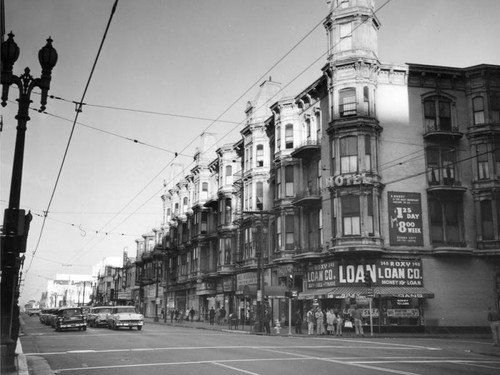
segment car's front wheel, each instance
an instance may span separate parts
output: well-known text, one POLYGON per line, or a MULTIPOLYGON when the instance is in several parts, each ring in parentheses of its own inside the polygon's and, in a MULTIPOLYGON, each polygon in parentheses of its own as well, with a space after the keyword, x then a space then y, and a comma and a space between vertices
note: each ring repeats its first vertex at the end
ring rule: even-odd
POLYGON ((85 331, 87 330, 87 326, 86 325, 82 327, 82 330, 85 331))
POLYGON ((137 330, 141 331, 142 330, 142 326, 137 326, 137 330))

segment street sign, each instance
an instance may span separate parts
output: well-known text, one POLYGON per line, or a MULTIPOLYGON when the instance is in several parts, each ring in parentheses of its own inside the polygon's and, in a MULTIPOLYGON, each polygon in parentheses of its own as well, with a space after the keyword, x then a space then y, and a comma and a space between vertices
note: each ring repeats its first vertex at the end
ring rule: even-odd
POLYGON ((373 288, 368 288, 366 294, 367 297, 372 298, 374 297, 374 292, 373 288))

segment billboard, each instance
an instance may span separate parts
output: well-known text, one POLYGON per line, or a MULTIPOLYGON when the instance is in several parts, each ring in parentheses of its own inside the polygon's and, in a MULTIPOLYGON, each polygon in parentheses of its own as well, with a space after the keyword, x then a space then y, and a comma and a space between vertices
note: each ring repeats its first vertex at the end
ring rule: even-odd
POLYGON ((421 194, 412 192, 388 192, 389 235, 391 246, 423 246, 422 210, 421 205, 421 194))

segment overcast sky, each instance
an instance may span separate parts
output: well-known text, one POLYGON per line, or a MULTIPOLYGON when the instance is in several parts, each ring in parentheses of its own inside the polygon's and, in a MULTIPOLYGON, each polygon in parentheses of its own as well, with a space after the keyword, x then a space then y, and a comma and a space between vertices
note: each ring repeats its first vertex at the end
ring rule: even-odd
MULTIPOLYGON (((199 145, 199 135, 205 131, 216 133, 219 145, 238 141, 246 102, 254 98, 258 84, 268 77, 283 84, 285 95, 295 95, 320 76, 325 61, 326 39, 322 21, 327 12, 326 0, 120 0, 112 21, 80 114, 43 231, 43 213, 48 208, 75 116, 75 103, 81 99, 115 0, 5 0, 6 33, 12 30, 22 53, 13 70, 19 76, 28 65, 36 78, 41 74, 36 54, 50 35, 60 57, 54 70, 50 93, 61 99, 49 99, 45 115, 32 110, 27 132, 21 206, 33 214, 24 270, 27 274, 20 303, 39 298, 48 281, 58 273, 90 274, 92 266, 106 256, 120 256, 125 248, 135 256, 135 239, 161 224, 163 181, 170 187, 183 175, 172 181, 171 162, 182 163, 186 167, 184 175, 189 173, 195 148, 199 145), (310 33, 290 54, 289 51, 310 33)), ((379 57, 381 62, 416 63, 462 67, 485 63, 500 65, 500 50, 498 46, 500 0, 392 0, 376 13, 382 25, 379 34, 379 57)), ((1 211, 7 208, 15 137, 18 88, 12 87, 7 107, 2 109, 4 131, 0 134, 1 160, 1 211)), ((39 95, 34 92, 32 108, 39 108, 39 95)), ((376 0, 376 7, 381 7, 387 0, 376 0)))

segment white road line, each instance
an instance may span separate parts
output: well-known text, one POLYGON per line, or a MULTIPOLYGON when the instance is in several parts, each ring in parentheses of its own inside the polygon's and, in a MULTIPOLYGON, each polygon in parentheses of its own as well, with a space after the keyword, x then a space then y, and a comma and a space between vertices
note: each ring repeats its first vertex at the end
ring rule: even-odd
POLYGON ((216 365, 230 369, 236 371, 251 375, 260 375, 260 374, 253 372, 252 372, 234 367, 233 366, 229 366, 225 364, 217 362, 213 362, 214 365, 216 365))

